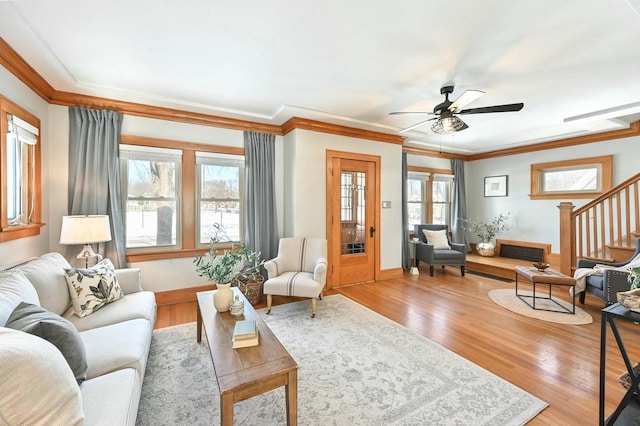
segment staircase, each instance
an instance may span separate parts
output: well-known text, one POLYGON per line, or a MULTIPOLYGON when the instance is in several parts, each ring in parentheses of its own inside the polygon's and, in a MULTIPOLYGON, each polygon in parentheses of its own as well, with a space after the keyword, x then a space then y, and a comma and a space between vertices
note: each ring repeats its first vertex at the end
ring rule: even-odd
POLYGON ((558 207, 560 211, 560 269, 564 274, 572 275, 572 269, 576 264, 578 258, 587 258, 611 262, 620 262, 626 260, 634 253, 636 240, 640 233, 640 201, 639 190, 640 172, 575 211, 572 202, 562 202, 558 207))

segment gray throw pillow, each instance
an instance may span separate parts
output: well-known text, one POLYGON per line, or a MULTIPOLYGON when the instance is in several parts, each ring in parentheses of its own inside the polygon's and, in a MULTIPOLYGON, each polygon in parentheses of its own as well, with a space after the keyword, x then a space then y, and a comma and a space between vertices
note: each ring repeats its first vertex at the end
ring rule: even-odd
POLYGON ((12 312, 5 326, 8 328, 19 330, 42 338, 48 341, 58 348, 68 363, 78 383, 79 384, 86 379, 87 373, 87 360, 85 346, 77 330, 70 321, 37 305, 21 302, 12 312))

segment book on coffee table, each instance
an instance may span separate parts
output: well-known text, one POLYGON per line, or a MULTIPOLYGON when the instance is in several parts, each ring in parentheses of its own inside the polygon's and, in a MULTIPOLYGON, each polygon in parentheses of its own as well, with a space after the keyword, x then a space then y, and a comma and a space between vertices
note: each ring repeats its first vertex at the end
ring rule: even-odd
POLYGON ((239 339, 252 338, 257 335, 256 324, 256 320, 242 320, 236 322, 234 327, 233 340, 239 339))
POLYGON ((236 338, 234 337, 232 344, 232 348, 235 349, 255 346, 259 345, 259 335, 257 329, 256 332, 254 336, 252 337, 240 338, 236 338))

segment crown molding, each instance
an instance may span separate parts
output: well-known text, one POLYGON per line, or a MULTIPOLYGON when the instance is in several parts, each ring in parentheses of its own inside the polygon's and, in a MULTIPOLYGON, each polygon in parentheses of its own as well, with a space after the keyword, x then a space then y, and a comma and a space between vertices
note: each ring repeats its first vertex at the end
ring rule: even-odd
POLYGON ((49 102, 52 95, 56 90, 36 71, 0 36, 0 63, 38 95, 46 101, 49 102))
POLYGON ((403 144, 405 138, 401 136, 396 135, 340 125, 313 120, 297 117, 293 117, 287 121, 281 126, 285 135, 296 129, 308 130, 318 132, 347 136, 351 137, 395 144, 403 144))

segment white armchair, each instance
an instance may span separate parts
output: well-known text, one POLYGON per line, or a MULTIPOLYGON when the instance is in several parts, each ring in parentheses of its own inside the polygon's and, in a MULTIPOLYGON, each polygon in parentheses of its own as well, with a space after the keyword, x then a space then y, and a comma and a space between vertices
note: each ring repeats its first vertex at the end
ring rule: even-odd
POLYGON ((268 274, 268 278, 264 285, 263 290, 267 297, 268 315, 271 311, 272 301, 272 295, 303 297, 311 298, 312 312, 312 317, 315 317, 318 298, 322 299, 322 293, 326 284, 327 270, 327 239, 315 238, 299 238, 280 238, 277 257, 266 262, 264 266, 268 274))

